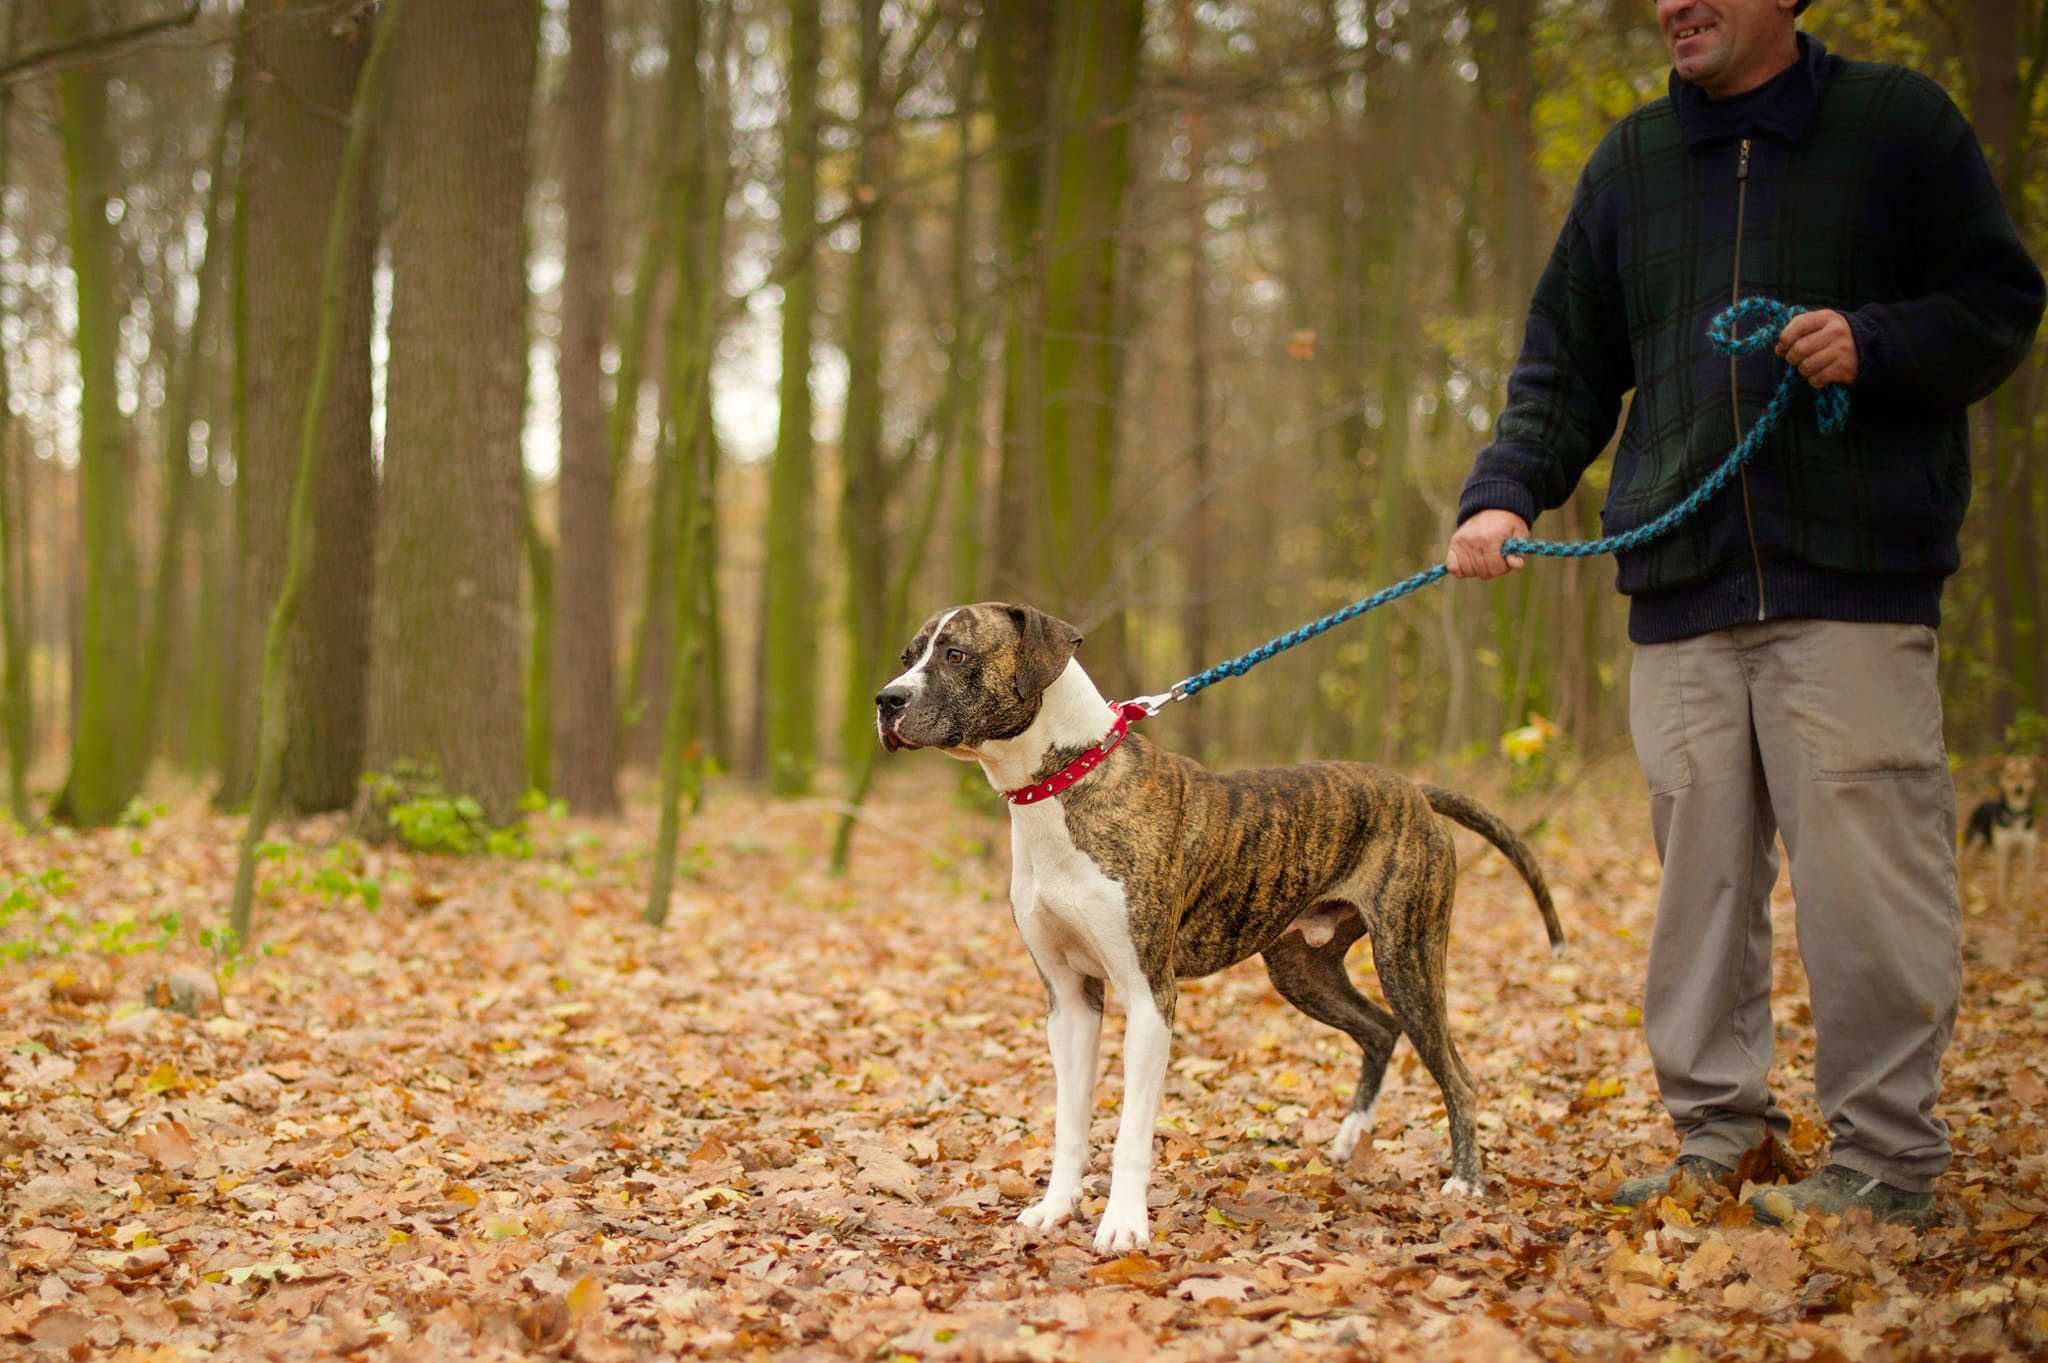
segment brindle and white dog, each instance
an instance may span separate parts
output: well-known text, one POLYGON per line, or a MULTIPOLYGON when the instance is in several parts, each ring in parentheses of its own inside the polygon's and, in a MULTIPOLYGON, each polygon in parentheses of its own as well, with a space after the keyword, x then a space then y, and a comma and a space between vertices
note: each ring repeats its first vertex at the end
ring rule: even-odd
MULTIPOLYGON (((1069 1219, 1083 1187, 1105 981, 1125 1001, 1124 1092, 1107 1207, 1093 1244, 1099 1253, 1120 1253, 1149 1243, 1147 1201, 1155 1125, 1167 1069, 1177 979, 1208 974, 1260 954, 1279 993, 1312 1018, 1350 1034, 1364 1052, 1358 1086, 1331 1153, 1347 1160, 1365 1133, 1393 1045, 1405 1032, 1443 1091, 1453 1149, 1445 1194, 1480 1195, 1485 1182, 1474 1122, 1474 1086, 1448 1032, 1443 969, 1456 868, 1452 837, 1438 813, 1480 833, 1506 854, 1533 890, 1555 950, 1563 938, 1544 880, 1528 847, 1497 818, 1465 798, 1363 763, 1327 762, 1216 775, 1131 733, 1070 788, 1013 806, 1012 913, 1049 991, 1048 1037, 1056 1076, 1054 1155, 1045 1196, 1017 1219, 1047 1229, 1069 1219), (1345 970, 1345 951, 1366 934, 1391 1013, 1360 995, 1345 970)), ((1082 636, 1071 626, 1030 606, 984 603, 940 611, 925 622, 903 655, 904 672, 877 695, 879 735, 887 750, 929 747, 981 764, 993 786, 1006 792, 1044 781, 1105 740, 1118 716, 1073 656, 1082 636)))

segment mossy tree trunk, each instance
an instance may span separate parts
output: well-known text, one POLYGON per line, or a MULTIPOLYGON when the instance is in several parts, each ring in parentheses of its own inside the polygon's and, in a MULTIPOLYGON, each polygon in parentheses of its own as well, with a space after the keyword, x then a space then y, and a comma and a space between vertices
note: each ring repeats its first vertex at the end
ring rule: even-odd
POLYGON ((445 791, 477 798, 493 822, 510 818, 526 788, 521 736, 521 425, 525 408, 527 308, 524 208, 534 53, 531 4, 524 0, 412 0, 394 39, 389 163, 395 204, 389 235, 393 274, 387 425, 376 569, 368 753, 373 772, 431 772, 445 791))
MULTIPOLYGON (((0 661, 0 725, 7 748, 7 799, 11 818, 22 828, 32 827, 36 820, 27 792, 26 775, 33 742, 33 727, 28 682, 28 633, 23 620, 23 587, 15 566, 25 559, 22 532, 25 522, 14 484, 16 461, 13 447, 8 368, 5 355, 0 353, 0 649, 4 649, 4 661, 0 661)), ((0 198, 4 198, 12 173, 12 86, 0 86, 0 198)), ((16 48, 23 0, 4 0, 4 18, 0 18, 0 56, 11 55, 16 48)))
POLYGON ((340 161, 319 266, 320 289, 319 324, 297 442, 290 487, 286 570, 267 622, 258 692, 258 749, 249 816, 242 836, 230 914, 231 941, 241 949, 251 941, 256 853, 280 795, 289 739, 290 677, 287 652, 301 600, 314 569, 314 506, 324 445, 322 419, 341 344, 346 312, 346 258, 359 210, 358 196, 369 144, 380 74, 404 0, 385 0, 351 99, 346 144, 340 161))
MULTIPOLYGON (((76 345, 81 383, 79 422, 80 530, 85 566, 74 689, 75 731, 69 775, 51 813, 61 820, 84 826, 111 824, 120 816, 140 785, 140 714, 133 686, 139 661, 137 566, 129 519, 133 469, 117 404, 115 291, 118 269, 107 207, 116 158, 107 136, 107 78, 102 67, 81 65, 60 75, 60 120, 67 185, 70 253, 77 307, 76 345)), ((82 3, 55 6, 51 17, 60 39, 79 39, 91 32, 91 7, 82 3)))
POLYGON ((987 572, 990 592, 1003 598, 1028 599, 1040 596, 1036 537, 1021 528, 1034 525, 1040 514, 1038 475, 1042 432, 1041 363, 1045 141, 1049 124, 1054 0, 988 0, 982 48, 996 145, 1001 149, 998 174, 997 264, 1004 283, 1000 434, 995 500, 996 523, 1012 532, 994 536, 987 572))
POLYGON ((823 51, 819 0, 790 0, 788 108, 784 122, 782 225, 783 297, 778 435, 771 465, 766 554, 765 674, 762 684, 764 754, 772 791, 783 796, 809 790, 817 757, 815 662, 818 634, 811 559, 814 459, 810 379, 815 292, 814 266, 819 122, 818 71, 823 51))
MULTIPOLYGON (((267 625, 286 572, 294 458, 324 318, 323 243, 352 129, 334 117, 358 85, 368 46, 366 26, 338 22, 355 10, 346 0, 253 12, 248 30, 249 92, 241 204, 246 214, 246 314, 236 332, 253 340, 244 353, 247 441, 237 448, 241 530, 232 690, 254 697, 267 625)), ((346 210, 337 280, 335 334, 327 399, 318 415, 311 556, 300 609, 302 625, 290 638, 284 803, 300 813, 346 808, 355 796, 364 755, 377 490, 371 439, 372 276, 376 251, 376 196, 369 152, 346 210)), ((221 797, 232 805, 249 797, 260 739, 253 705, 229 715, 229 751, 221 797)))
POLYGON ((1110 599, 1112 552, 1109 524, 1117 448, 1121 358, 1119 300, 1120 229, 1131 176, 1129 112, 1136 85, 1143 14, 1142 0, 1060 0, 1056 25, 1053 108, 1057 129, 1048 181, 1044 324, 1042 342, 1044 515, 1051 608, 1091 620, 1091 672, 1114 692, 1129 681, 1121 605, 1110 599))

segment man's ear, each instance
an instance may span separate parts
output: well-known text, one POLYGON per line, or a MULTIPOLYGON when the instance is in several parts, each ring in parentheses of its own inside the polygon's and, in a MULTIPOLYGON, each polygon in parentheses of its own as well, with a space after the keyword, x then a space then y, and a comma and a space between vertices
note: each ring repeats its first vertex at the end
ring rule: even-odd
POLYGON ((1004 609, 1017 629, 1020 640, 1015 685, 1019 699, 1031 699, 1041 695, 1063 672, 1084 637, 1073 625, 1028 605, 1006 605, 1004 609))

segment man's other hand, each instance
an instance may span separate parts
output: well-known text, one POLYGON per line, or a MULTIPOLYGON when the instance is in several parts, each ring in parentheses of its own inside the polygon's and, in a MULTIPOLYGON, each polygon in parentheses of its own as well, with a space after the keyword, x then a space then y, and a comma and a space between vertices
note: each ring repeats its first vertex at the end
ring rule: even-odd
POLYGON ((1450 574, 1460 578, 1494 579, 1525 565, 1522 555, 1502 556, 1501 546, 1506 539, 1527 536, 1529 527, 1521 517, 1510 511, 1493 509, 1478 512, 1458 527, 1450 542, 1445 562, 1450 574))
POLYGON ((1816 310, 1803 313, 1791 320, 1782 331, 1775 347, 1776 354, 1794 367, 1816 389, 1836 384, 1847 385, 1855 381, 1860 370, 1855 339, 1845 316, 1835 310, 1816 310))

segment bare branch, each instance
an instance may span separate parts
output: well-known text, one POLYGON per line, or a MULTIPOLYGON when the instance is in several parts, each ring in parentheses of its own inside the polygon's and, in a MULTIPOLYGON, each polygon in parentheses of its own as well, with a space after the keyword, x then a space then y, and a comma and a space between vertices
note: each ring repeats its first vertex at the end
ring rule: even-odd
POLYGON ((0 65, 0 84, 9 84, 44 74, 89 64, 120 53, 147 38, 191 24, 200 12, 200 0, 187 0, 186 7, 178 14, 120 30, 41 48, 0 65))

